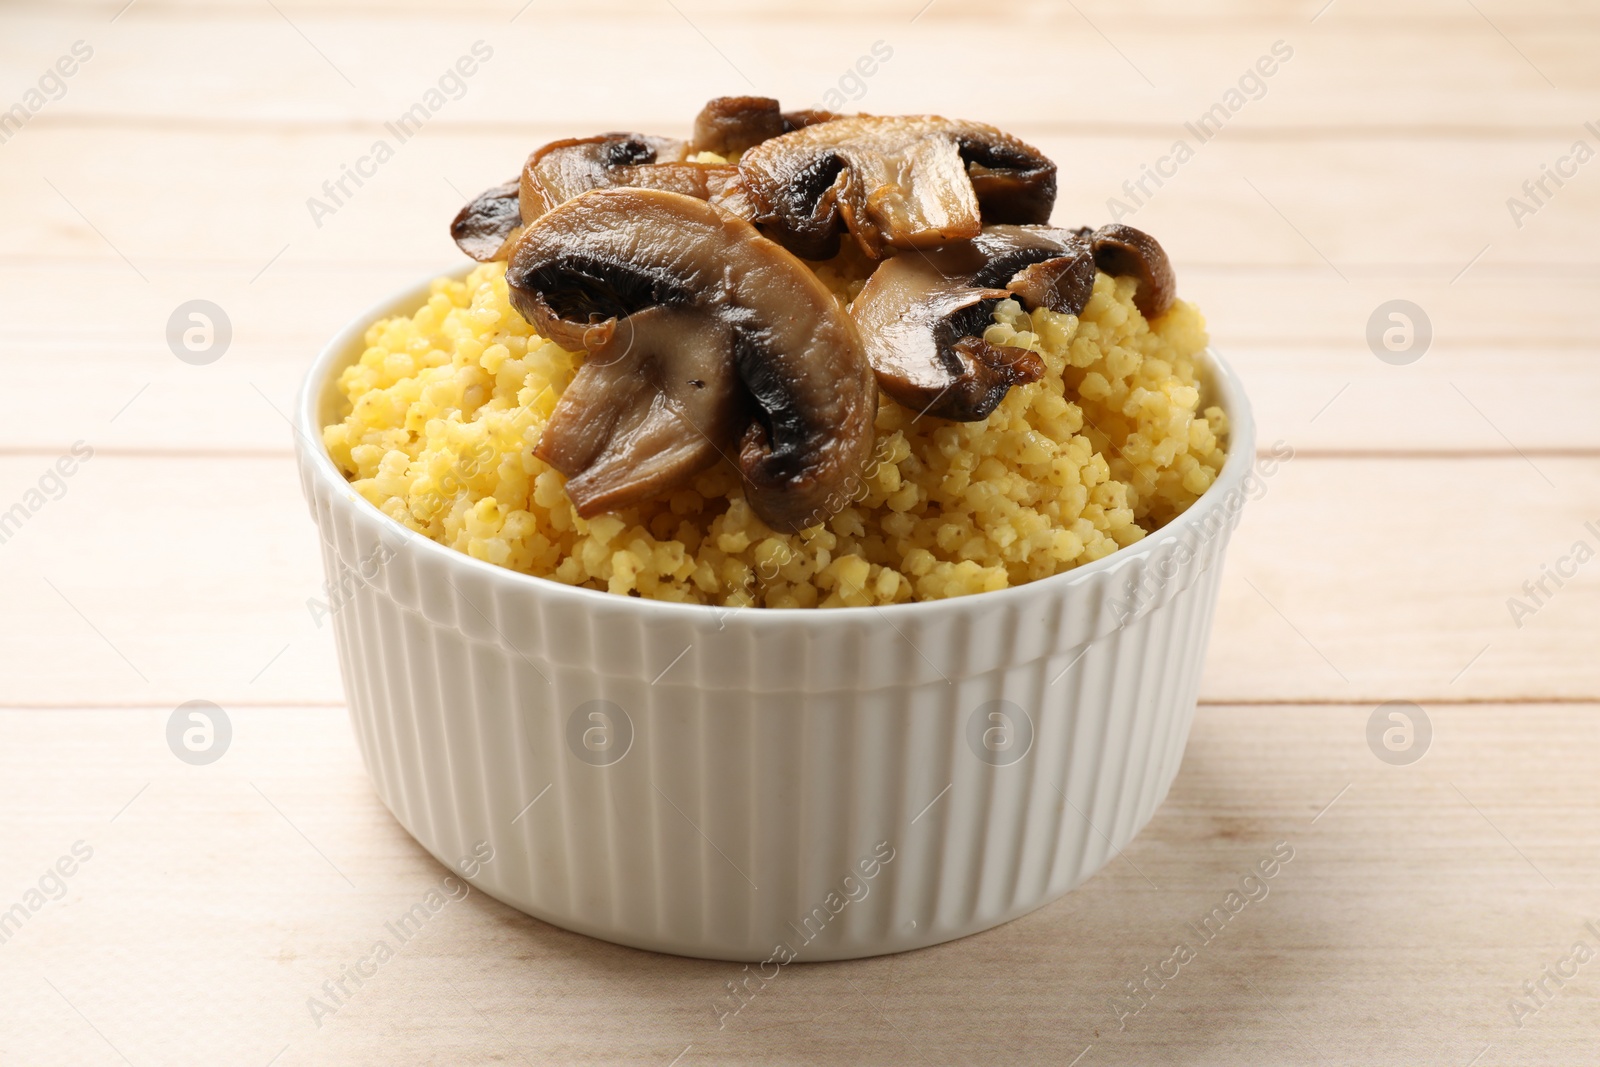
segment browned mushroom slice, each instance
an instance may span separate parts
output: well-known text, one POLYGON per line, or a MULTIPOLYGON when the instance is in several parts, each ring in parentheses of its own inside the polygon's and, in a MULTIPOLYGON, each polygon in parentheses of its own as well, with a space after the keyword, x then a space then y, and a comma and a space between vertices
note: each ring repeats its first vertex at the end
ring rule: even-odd
POLYGON ((695 119, 691 144, 695 151, 709 151, 725 156, 741 152, 758 143, 786 132, 784 117, 776 99, 754 96, 717 97, 709 101, 695 119))
POLYGON ((1077 257, 1057 257, 1027 266, 1015 274, 1005 288, 1030 310, 1042 307, 1061 313, 1080 315, 1093 291, 1095 268, 1092 256, 1077 257))
POLYGON ((759 211, 756 219, 771 236, 807 258, 824 258, 836 251, 842 223, 870 257, 877 258, 887 249, 926 248, 977 236, 987 215, 991 221, 1041 223, 1047 221, 1055 196, 1055 166, 1037 150, 991 126, 932 116, 854 116, 824 121, 757 144, 740 157, 741 177, 759 211))
POLYGON ((1131 276, 1140 280, 1134 296, 1135 305, 1147 320, 1157 318, 1170 307, 1175 297, 1176 287, 1175 276, 1168 258, 1159 243, 1150 235, 1125 224, 1111 223, 1094 230, 1083 228, 1076 232, 1091 241, 1096 263, 1100 270, 1112 276, 1131 276))
MULTIPOLYGON (((736 166, 688 163, 688 145, 683 141, 635 133, 614 133, 588 138, 560 140, 541 147, 529 157, 519 178, 481 193, 458 213, 451 226, 451 235, 463 252, 480 261, 506 259, 522 227, 561 203, 591 189, 624 186, 667 189, 709 200, 739 178, 736 166)), ((737 196, 724 204, 724 209, 747 215, 754 212, 754 205, 737 196)))
POLYGON ((557 141, 540 148, 530 156, 522 172, 519 201, 523 223, 529 223, 565 201, 593 189, 623 187, 662 189, 702 199, 710 198, 738 174, 734 165, 688 163, 689 145, 684 141, 636 133, 611 133, 595 137, 557 141))
POLYGON ((1045 370, 1039 355, 1023 349, 991 344, 983 339, 999 301, 1015 297, 1025 306, 1079 315, 1093 292, 1095 266, 1089 243, 1070 231, 1048 227, 1003 225, 986 227, 976 239, 933 250, 901 253, 878 266, 849 310, 861 328, 868 356, 884 393, 912 410, 958 421, 980 421, 992 413, 1012 386, 1037 380, 1045 370))
POLYGON ((463 207, 451 223, 451 235, 459 248, 475 260, 486 262, 508 258, 511 246, 520 234, 522 223, 519 195, 519 179, 488 189, 463 207))
POLYGON ((782 113, 777 99, 755 96, 716 97, 708 102, 695 119, 691 144, 693 151, 708 151, 727 156, 742 152, 765 140, 808 126, 838 118, 835 113, 819 109, 804 109, 782 113))
POLYGON ((736 169, 733 175, 711 194, 707 201, 720 209, 744 219, 753 219, 758 210, 756 204, 736 169))
POLYGON ((1012 386, 1039 379, 1045 368, 1037 355, 1022 349, 992 345, 982 339, 997 304, 1013 295, 1004 289, 974 288, 965 263, 935 253, 926 256, 914 253, 898 255, 878 266, 851 307, 881 389, 892 399, 918 413, 961 421, 981 421, 994 410, 1012 386))
POLYGON ((535 455, 570 476, 566 489, 581 515, 586 517, 639 503, 676 486, 721 457, 744 424, 738 377, 729 367, 726 352, 733 346, 732 328, 706 321, 692 309, 655 306, 630 314, 589 351, 586 362, 562 396, 538 443, 535 455))
POLYGON ((559 206, 524 230, 506 272, 513 305, 545 336, 588 338, 590 356, 560 399, 535 453, 568 476, 567 491, 581 516, 637 504, 679 484, 735 447, 749 503, 776 530, 799 530, 823 520, 843 502, 842 486, 871 461, 877 392, 857 331, 825 286, 799 261, 745 222, 694 198, 667 191, 630 188, 592 191, 559 206))
POLYGON ((786 133, 820 123, 834 120, 843 117, 836 113, 822 109, 800 109, 791 111, 783 112, 784 128, 782 132, 786 133))
POLYGON ((1056 193, 1056 169, 1054 163, 1030 146, 1004 134, 1000 139, 964 132, 957 134, 957 142, 976 196, 981 206, 985 224, 1046 224, 1052 212, 1056 193))
POLYGON ((989 225, 972 243, 984 260, 969 284, 980 287, 1000 287, 1006 289, 1031 311, 1041 307, 1060 313, 1080 315, 1092 295, 1096 266, 1089 242, 1070 230, 1045 226, 989 225))

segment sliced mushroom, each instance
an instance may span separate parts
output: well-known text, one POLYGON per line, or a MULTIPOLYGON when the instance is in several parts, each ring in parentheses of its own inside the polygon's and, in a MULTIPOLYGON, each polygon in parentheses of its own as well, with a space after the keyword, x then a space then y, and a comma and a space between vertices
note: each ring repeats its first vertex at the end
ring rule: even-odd
POLYGON ((985 262, 969 283, 979 287, 1004 287, 1030 311, 1042 307, 1059 313, 1080 315, 1093 293, 1095 266, 1090 244, 1073 231, 1048 226, 988 225, 972 243, 985 262))
POLYGON ((799 261, 745 222, 692 197, 668 191, 631 188, 591 191, 559 206, 528 227, 515 247, 506 273, 513 305, 542 333, 553 339, 584 339, 589 357, 559 401, 535 453, 568 476, 567 490, 580 515, 589 516, 639 503, 679 484, 735 448, 750 507, 774 529, 794 531, 820 522, 843 503, 841 487, 870 462, 878 391, 854 324, 821 282, 799 261))
POLYGON ((519 180, 513 180, 485 191, 462 208, 451 223, 451 235, 459 248, 473 259, 483 262, 505 259, 521 231, 522 219, 519 198, 519 180))
POLYGON ((1052 212, 1056 193, 1056 169, 1054 163, 1030 146, 991 127, 968 123, 960 125, 971 128, 956 133, 957 143, 975 193, 981 206, 985 224, 1046 224, 1052 212))
POLYGON ((539 441, 535 454, 569 477, 566 491, 584 517, 633 505, 684 483, 695 473, 715 463, 745 425, 738 378, 725 355, 734 343, 731 327, 706 321, 691 309, 657 305, 634 312, 590 350, 586 362, 564 392, 539 441))
POLYGON ((663 189, 707 200, 738 173, 733 165, 688 163, 689 144, 679 140, 636 133, 611 133, 596 137, 558 141, 545 146, 529 157, 521 175, 520 203, 523 222, 530 222, 567 200, 593 189, 623 187, 663 189))
POLYGON ((844 116, 824 109, 799 109, 791 111, 783 112, 784 126, 783 132, 787 133, 821 123, 835 120, 844 116))
POLYGON ((1078 235, 1091 241, 1096 264, 1103 273, 1114 276, 1133 276, 1140 281, 1134 296, 1135 305, 1147 320, 1157 318, 1170 307, 1175 297, 1176 287, 1175 276, 1168 258, 1159 243, 1149 235, 1126 224, 1112 223, 1096 229, 1085 227, 1078 230, 1078 235))
POLYGON ((716 97, 708 102, 695 119, 691 143, 696 151, 709 151, 725 156, 744 151, 756 144, 786 132, 783 118, 778 101, 772 98, 753 96, 716 97))
MULTIPOLYGON (((737 168, 731 165, 689 163, 687 142, 637 133, 614 133, 588 138, 560 140, 541 147, 530 156, 519 179, 487 190, 466 205, 452 222, 451 233, 459 248, 474 259, 485 261, 506 259, 522 227, 561 203, 591 189, 623 186, 665 189, 704 199, 720 194, 726 185, 737 179, 737 168)), ((737 199, 724 205, 725 210, 753 212, 754 208, 737 199)))
POLYGON ((993 345, 983 339, 999 301, 1015 297, 1028 309, 1043 307, 1065 313, 1080 314, 1093 290, 1095 267, 1089 243, 1069 231, 1054 228, 1004 225, 985 228, 978 238, 933 250, 901 253, 879 265, 849 310, 860 326, 869 359, 884 393, 912 410, 958 421, 980 421, 992 413, 1012 386, 1038 380, 1046 368, 1037 354, 1018 347, 993 345))
POLYGON ((888 249, 927 248, 977 236, 984 222, 1041 223, 1047 221, 1055 196, 1055 165, 1032 147, 991 126, 930 116, 887 117, 856 115, 818 123, 753 145, 739 160, 741 178, 758 209, 756 220, 770 236, 806 258, 827 258, 836 252, 842 223, 871 258, 879 258, 888 249))
POLYGON ((889 397, 916 412, 959 421, 981 421, 993 411, 1013 385, 1038 379, 1044 371, 1039 357, 1022 349, 992 345, 982 339, 996 304, 1012 295, 1005 290, 972 288, 965 277, 950 278, 918 255, 899 255, 878 266, 852 308, 881 388, 889 397))
POLYGON ((1095 267, 1091 254, 1079 257, 1059 257, 1032 264, 1018 271, 1006 284, 1006 289, 1030 310, 1043 307, 1053 311, 1077 315, 1081 313, 1093 291, 1095 267))
POLYGON ((709 101, 695 119, 691 144, 694 151, 708 151, 727 156, 742 152, 765 140, 811 125, 839 117, 832 112, 816 109, 782 112, 777 99, 755 96, 717 97, 709 101))
POLYGON ((758 209, 741 176, 736 172, 725 183, 708 198, 708 202, 724 211, 744 219, 753 219, 758 209))

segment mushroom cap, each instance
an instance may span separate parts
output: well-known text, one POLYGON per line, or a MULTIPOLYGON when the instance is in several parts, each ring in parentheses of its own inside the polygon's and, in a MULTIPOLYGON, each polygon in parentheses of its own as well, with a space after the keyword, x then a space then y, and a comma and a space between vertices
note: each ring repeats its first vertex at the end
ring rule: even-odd
POLYGON ((725 156, 741 152, 758 143, 787 132, 778 100, 772 98, 756 96, 729 96, 712 98, 695 118, 691 143, 694 151, 709 151, 725 156))
POLYGON ((1076 232, 1091 242, 1096 263, 1100 270, 1111 276, 1131 276, 1140 280, 1134 296, 1135 305, 1147 320, 1153 320, 1165 312, 1175 299, 1176 289, 1175 275, 1164 249, 1153 237, 1133 227, 1112 222, 1097 229, 1082 228, 1076 232))
POLYGON ((736 462, 752 510, 776 530, 799 530, 823 520, 845 503, 843 488, 853 474, 860 476, 871 461, 878 390, 853 322, 813 272, 746 222, 691 196, 663 190, 627 188, 590 191, 559 206, 525 229, 506 269, 513 304, 545 337, 586 339, 590 356, 561 397, 535 453, 568 476, 567 491, 583 517, 629 506, 681 484, 721 455, 736 462))
POLYGON ((1055 165, 1036 149, 990 125, 929 116, 880 116, 854 115, 821 122, 755 144, 739 160, 740 175, 758 209, 756 220, 774 238, 807 258, 828 258, 836 249, 842 224, 871 258, 880 258, 887 249, 927 248, 977 236, 984 222, 1039 223, 1047 221, 1055 198, 1055 165))
POLYGON ((844 117, 834 112, 823 109, 807 108, 783 112, 784 126, 783 132, 786 133, 824 122, 831 121, 844 117))
POLYGON ((483 262, 505 259, 521 230, 522 220, 519 198, 519 179, 513 179, 480 194, 461 209, 451 223, 451 236, 459 248, 473 259, 483 262))
POLYGON ((623 187, 663 189, 707 200, 738 172, 732 164, 708 164, 688 162, 689 144, 681 140, 630 132, 615 132, 593 137, 561 140, 545 145, 530 155, 521 174, 520 203, 523 222, 530 222, 562 203, 592 189, 623 187))
MULTIPOLYGON (((485 191, 466 205, 453 220, 450 233, 463 252, 480 261, 506 259, 522 227, 568 199, 595 188, 622 187, 662 188, 705 199, 721 194, 725 186, 737 178, 736 166, 687 162, 689 145, 679 140, 636 133, 610 133, 594 137, 558 140, 545 145, 530 155, 519 178, 485 191)), ((752 212, 754 208, 736 197, 723 203, 725 210, 752 212)))
POLYGON ((861 329, 866 350, 883 392, 913 411, 959 421, 980 421, 992 413, 1012 386, 1038 380, 1046 368, 1038 355, 1022 348, 995 345, 983 340, 998 302, 1014 297, 1030 309, 1045 307, 1063 313, 1080 314, 1093 290, 1095 267, 1089 243, 1070 231, 1050 227, 1002 225, 985 228, 976 239, 926 251, 903 252, 879 264, 849 310, 861 329))
POLYGON ((712 98, 695 118, 691 143, 692 151, 710 151, 725 156, 741 153, 761 142, 814 124, 839 118, 835 113, 817 108, 783 112, 775 98, 755 96, 729 96, 712 98))

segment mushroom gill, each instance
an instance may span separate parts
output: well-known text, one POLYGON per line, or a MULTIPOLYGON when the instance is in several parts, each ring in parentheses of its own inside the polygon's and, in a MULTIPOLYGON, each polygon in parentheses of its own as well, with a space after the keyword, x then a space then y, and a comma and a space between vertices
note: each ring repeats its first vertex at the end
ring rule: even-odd
POLYGON ((534 452, 568 477, 566 492, 584 517, 631 506, 680 485, 721 456, 736 462, 753 511, 776 530, 795 531, 820 522, 843 503, 842 487, 870 463, 878 391, 854 324, 821 282, 802 263, 743 221, 688 195, 664 190, 625 188, 587 192, 551 210, 526 229, 512 253, 506 276, 513 304, 540 333, 564 345, 587 347, 589 356, 561 397, 534 452))
POLYGON ((985 228, 975 239, 931 250, 903 252, 878 265, 851 307, 882 391, 913 411, 959 421, 980 421, 992 413, 1012 386, 1037 380, 1045 370, 1039 355, 1021 348, 994 345, 983 339, 997 303, 1014 297, 1030 310, 1041 307, 1062 313, 1080 314, 1093 291, 1095 266, 1089 243, 1070 231, 1042 226, 999 225, 985 228))
POLYGON ((842 228, 848 229, 869 257, 879 258, 889 249, 927 248, 977 236, 984 222, 1046 223, 1056 191, 1055 165, 1033 147, 989 125, 930 116, 879 116, 853 115, 820 122, 755 144, 739 158, 740 178, 757 210, 756 220, 771 237, 806 258, 829 258, 836 252, 842 228))

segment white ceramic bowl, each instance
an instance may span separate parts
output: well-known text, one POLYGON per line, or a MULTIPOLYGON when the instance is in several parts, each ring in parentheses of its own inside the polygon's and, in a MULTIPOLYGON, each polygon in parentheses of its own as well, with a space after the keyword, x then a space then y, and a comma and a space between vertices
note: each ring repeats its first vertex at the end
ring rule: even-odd
POLYGON ((1255 428, 1240 383, 1213 352, 1204 357, 1211 394, 1231 418, 1230 456, 1216 484, 1182 517, 1137 544, 1077 570, 1008 590, 928 603, 828 610, 718 609, 623 597, 560 584, 486 564, 410 532, 353 492, 321 445, 321 427, 339 416, 338 372, 360 356, 365 328, 379 316, 412 313, 428 296, 425 282, 364 313, 329 343, 310 369, 295 414, 302 486, 321 533, 341 669, 359 748, 380 796, 402 825, 442 863, 465 866, 475 887, 544 921, 615 943, 692 956, 746 961, 843 959, 923 947, 992 927, 1041 906, 1092 876, 1146 824, 1170 788, 1190 729, 1226 544, 1250 487, 1255 428))

